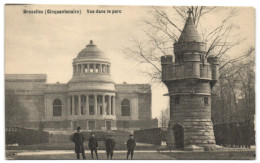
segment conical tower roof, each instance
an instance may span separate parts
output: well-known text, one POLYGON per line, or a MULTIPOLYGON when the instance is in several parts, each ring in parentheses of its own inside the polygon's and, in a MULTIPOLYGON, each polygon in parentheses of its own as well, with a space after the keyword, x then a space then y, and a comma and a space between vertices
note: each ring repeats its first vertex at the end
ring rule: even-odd
POLYGON ((191 16, 191 11, 188 11, 189 15, 186 21, 185 25, 179 38, 178 42, 202 42, 202 39, 201 39, 197 30, 193 21, 193 18, 191 16))

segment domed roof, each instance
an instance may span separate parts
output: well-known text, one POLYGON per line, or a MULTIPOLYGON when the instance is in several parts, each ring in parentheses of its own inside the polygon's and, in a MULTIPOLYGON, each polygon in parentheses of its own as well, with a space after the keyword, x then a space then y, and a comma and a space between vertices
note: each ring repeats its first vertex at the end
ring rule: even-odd
POLYGON ((91 39, 90 42, 87 46, 86 44, 86 48, 85 48, 79 52, 78 56, 76 57, 78 58, 93 59, 104 59, 108 60, 108 58, 95 44, 94 45, 92 40, 91 39))
POLYGON ((191 16, 191 11, 188 11, 189 15, 186 21, 185 25, 179 38, 178 42, 202 42, 202 40, 199 35, 197 30, 194 24, 193 19, 191 16))

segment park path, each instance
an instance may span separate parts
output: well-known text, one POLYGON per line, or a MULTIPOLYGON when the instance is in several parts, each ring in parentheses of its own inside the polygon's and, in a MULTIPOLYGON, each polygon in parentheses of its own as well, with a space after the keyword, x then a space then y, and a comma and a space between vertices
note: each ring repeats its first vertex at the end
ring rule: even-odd
MULTIPOLYGON (((74 154, 74 150, 43 150, 41 151, 16 151, 16 155, 20 156, 35 155, 49 155, 66 154, 74 154)), ((133 152, 138 153, 157 153, 157 151, 149 150, 136 150, 133 152)), ((125 153, 128 151, 124 150, 114 150, 114 153, 125 153)), ((106 153, 106 151, 104 150, 98 150, 98 153, 106 153)), ((90 150, 85 150, 85 153, 88 154, 90 153, 90 150)), ((173 151, 176 152, 180 152, 178 151, 173 151)), ((163 151, 162 151, 160 152, 165 152, 163 151)))
MULTIPOLYGON (((12 151, 15 152, 14 154, 6 157, 6 159, 19 160, 74 160, 75 158, 75 154, 73 150, 50 150, 46 151, 12 151)), ((157 154, 157 151, 144 151, 146 150, 138 151, 140 150, 134 152, 134 159, 137 160, 170 160, 175 159, 169 156, 160 154, 157 154)), ((125 160, 126 158, 126 151, 124 150, 116 150, 115 152, 114 150, 114 155, 113 159, 118 160, 125 160)), ((99 155, 99 159, 103 160, 107 159, 106 158, 105 150, 100 150, 98 151, 99 155)), ((87 160, 88 159, 90 159, 90 152, 89 150, 85 150, 87 160)))

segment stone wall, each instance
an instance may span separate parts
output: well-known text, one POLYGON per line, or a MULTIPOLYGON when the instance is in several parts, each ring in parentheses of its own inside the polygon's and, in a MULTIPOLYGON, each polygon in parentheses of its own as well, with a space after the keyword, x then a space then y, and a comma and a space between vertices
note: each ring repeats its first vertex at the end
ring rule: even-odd
POLYGON ((151 93, 146 93, 148 94, 139 94, 138 97, 138 109, 139 119, 142 120, 151 120, 152 115, 151 102, 152 104, 151 97, 151 93))
POLYGON ((129 121, 123 120, 119 120, 117 121, 117 125, 118 129, 131 129, 131 128, 136 130, 143 129, 155 128, 158 127, 158 119, 152 119, 150 120, 133 120, 129 121), (126 121, 129 126, 127 127, 128 128, 124 127, 124 123, 126 123, 126 121))

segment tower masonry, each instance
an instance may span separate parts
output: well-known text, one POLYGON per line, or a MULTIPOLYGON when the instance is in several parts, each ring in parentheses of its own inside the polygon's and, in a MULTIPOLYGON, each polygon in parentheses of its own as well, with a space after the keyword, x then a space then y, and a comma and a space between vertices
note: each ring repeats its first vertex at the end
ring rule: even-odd
POLYGON ((166 86, 167 86, 170 98, 170 115, 169 130, 172 135, 171 144, 176 148, 183 148, 187 150, 203 149, 203 147, 215 145, 215 140, 211 118, 211 91, 218 79, 219 73, 219 65, 217 57, 211 56, 206 57, 206 43, 202 41, 195 26, 190 12, 183 29, 178 42, 174 43, 174 62, 172 55, 161 56, 162 74, 162 80, 166 86))

